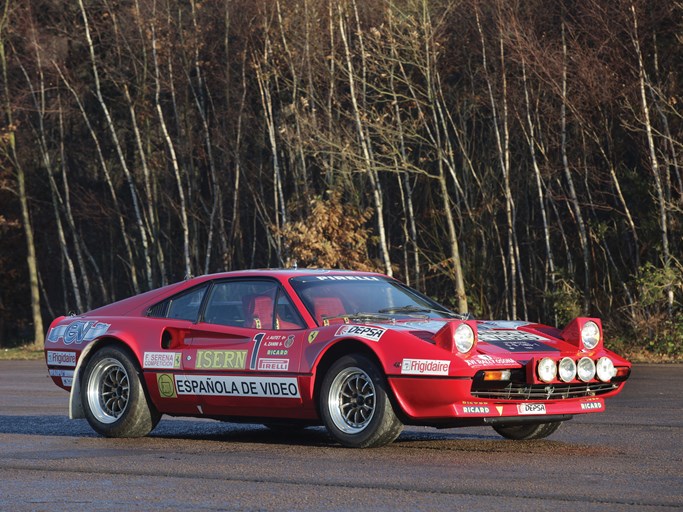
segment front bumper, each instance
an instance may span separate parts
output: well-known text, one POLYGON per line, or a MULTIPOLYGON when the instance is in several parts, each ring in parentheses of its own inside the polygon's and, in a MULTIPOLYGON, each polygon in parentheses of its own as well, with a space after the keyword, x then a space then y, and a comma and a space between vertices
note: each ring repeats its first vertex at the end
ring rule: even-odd
POLYGON ((389 383, 397 403, 404 415, 404 420, 439 423, 494 423, 510 423, 512 418, 518 418, 518 422, 561 421, 574 415, 603 412, 605 408, 604 398, 618 393, 623 383, 605 391, 604 396, 593 396, 589 389, 586 396, 572 396, 553 398, 543 396, 506 398, 482 398, 472 395, 472 378, 419 378, 389 377, 389 383))

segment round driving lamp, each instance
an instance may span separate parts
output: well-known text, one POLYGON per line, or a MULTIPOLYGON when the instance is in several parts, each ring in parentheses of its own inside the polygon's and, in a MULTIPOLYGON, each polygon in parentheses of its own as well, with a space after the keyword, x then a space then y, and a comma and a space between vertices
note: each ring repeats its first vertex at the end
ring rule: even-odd
POLYGON ((564 382, 570 382, 576 378, 577 368, 576 364, 573 359, 569 357, 564 357, 560 362, 558 366, 558 371, 560 379, 564 382))
POLYGON ((454 338, 454 342, 458 351, 463 354, 469 352, 472 348, 474 346, 475 338, 473 330, 468 324, 463 323, 456 328, 453 336, 454 338))
POLYGON ((614 365, 610 358, 606 357, 601 357, 597 362, 597 375, 599 380, 603 382, 609 382, 616 373, 614 365))
POLYGON ((587 321, 583 326, 581 330, 581 340, 583 345, 586 349, 591 350, 595 348, 598 344, 600 340, 600 330, 598 326, 595 322, 591 321, 587 321))
POLYGON ((547 357, 540 360, 537 367, 537 371, 539 379, 544 382, 549 383, 554 380, 557 373, 557 366, 555 362, 550 358, 547 357))
POLYGON ((579 360, 577 367, 577 373, 580 380, 584 382, 588 382, 594 379, 596 372, 596 368, 595 364, 592 359, 588 357, 584 357, 579 360))

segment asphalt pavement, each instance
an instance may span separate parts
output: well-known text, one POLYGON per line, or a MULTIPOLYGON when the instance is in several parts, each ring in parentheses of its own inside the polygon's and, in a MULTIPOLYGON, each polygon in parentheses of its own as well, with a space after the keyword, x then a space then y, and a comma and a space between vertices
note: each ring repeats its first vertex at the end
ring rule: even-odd
POLYGON ((138 439, 106 439, 94 433, 85 420, 68 420, 68 393, 53 384, 42 361, 0 361, 0 511, 236 510, 330 510, 349 511, 368 510, 413 511, 455 510, 480 511, 662 511, 683 509, 683 365, 636 365, 622 395, 607 401, 606 412, 576 417, 546 440, 521 442, 505 440, 488 427, 442 430, 408 427, 396 442, 386 447, 366 450, 345 449, 335 444, 323 428, 310 428, 298 433, 276 434, 260 425, 237 425, 208 420, 164 418, 149 437, 138 439))

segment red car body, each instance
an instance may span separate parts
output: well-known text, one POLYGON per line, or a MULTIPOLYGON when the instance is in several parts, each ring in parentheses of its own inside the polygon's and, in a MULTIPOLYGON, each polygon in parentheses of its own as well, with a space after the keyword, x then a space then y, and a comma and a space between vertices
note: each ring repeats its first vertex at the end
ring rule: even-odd
POLYGON ((81 315, 55 318, 45 341, 46 364, 54 383, 70 392, 70 417, 86 417, 96 431, 109 436, 143 436, 155 426, 162 414, 264 423, 272 426, 325 424, 337 440, 348 446, 377 446, 394 440, 404 423, 442 427, 490 425, 507 438, 524 439, 545 437, 574 415, 604 412, 606 399, 619 393, 630 373, 630 363, 604 348, 600 320, 579 317, 562 330, 531 322, 485 321, 462 318, 389 277, 373 273, 303 269, 242 271, 201 276, 122 300, 81 315))

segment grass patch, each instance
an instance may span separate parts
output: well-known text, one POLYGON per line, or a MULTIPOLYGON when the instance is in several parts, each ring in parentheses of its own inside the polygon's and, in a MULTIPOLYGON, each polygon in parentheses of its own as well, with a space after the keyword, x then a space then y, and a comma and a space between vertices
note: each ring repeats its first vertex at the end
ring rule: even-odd
POLYGON ((33 345, 27 345, 10 348, 0 348, 0 360, 42 360, 45 356, 42 347, 37 347, 33 345))

